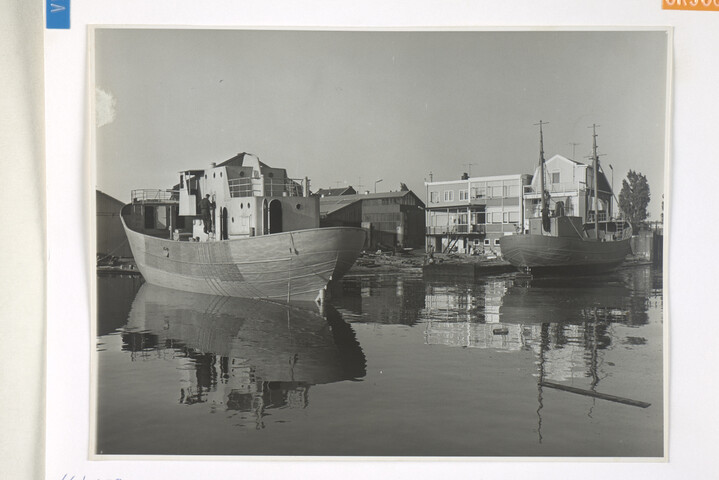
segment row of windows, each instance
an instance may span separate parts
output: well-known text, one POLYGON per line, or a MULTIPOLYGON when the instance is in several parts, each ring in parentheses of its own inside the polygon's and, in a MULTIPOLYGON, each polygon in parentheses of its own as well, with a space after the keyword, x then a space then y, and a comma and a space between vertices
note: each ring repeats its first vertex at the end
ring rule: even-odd
MULTIPOLYGON (((491 212, 471 213, 472 225, 518 223, 520 220, 520 216, 519 212, 513 211, 508 212, 491 212)), ((460 225, 467 225, 470 218, 470 214, 465 213, 461 213, 451 217, 450 223, 456 223, 460 225)), ((442 225, 444 224, 442 216, 434 216, 434 225, 442 225)))
POLYGON ((415 205, 416 203, 415 199, 410 195, 406 195, 402 197, 385 198, 377 199, 370 199, 364 200, 365 205, 371 205, 375 206, 384 205, 394 205, 398 204, 403 205, 415 205))
MULTIPOLYGON (((493 241, 489 238, 485 238, 483 241, 484 246, 490 246, 492 242, 493 241)), ((480 245, 481 241, 482 240, 476 239, 473 241, 473 245, 476 247, 480 245)), ((495 238, 493 244, 494 242, 494 246, 499 246, 500 242, 499 238, 495 238)))
MULTIPOLYGON (((519 185, 509 185, 485 187, 472 187, 471 191, 466 189, 458 190, 459 201, 466 201, 470 199, 502 198, 515 197, 519 197, 519 185)), ((455 190, 444 190, 442 196, 443 202, 453 202, 455 197, 455 190)), ((430 191, 430 203, 440 203, 440 191, 430 191)))

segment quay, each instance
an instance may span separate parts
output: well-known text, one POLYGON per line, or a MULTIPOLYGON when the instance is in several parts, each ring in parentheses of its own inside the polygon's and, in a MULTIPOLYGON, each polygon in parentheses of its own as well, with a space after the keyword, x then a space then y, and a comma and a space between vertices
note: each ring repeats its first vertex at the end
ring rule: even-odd
MULTIPOLYGON (((349 271, 347 275, 363 275, 375 273, 408 273, 427 276, 433 278, 448 278, 461 277, 465 279, 507 273, 517 271, 507 262, 500 259, 491 259, 462 256, 451 254, 433 254, 432 263, 428 263, 424 250, 415 250, 407 253, 363 252, 349 271)), ((136 267, 132 258, 114 258, 110 261, 97 264, 97 273, 105 275, 139 275, 140 271, 136 267)))
MULTIPOLYGON (((420 274, 429 279, 443 280, 457 278, 465 280, 477 279, 491 275, 499 275, 518 272, 509 262, 498 258, 494 259, 478 258, 466 256, 434 254, 433 263, 427 263, 424 252, 420 250, 405 254, 373 253, 363 252, 346 275, 355 276, 382 273, 420 274)), ((118 259, 110 264, 98 264, 96 270, 98 275, 141 275, 131 257, 118 259)), ((656 261, 648 260, 640 253, 628 256, 623 265, 624 268, 649 265, 657 265, 656 261)))
POLYGON ((499 258, 494 259, 478 258, 466 256, 450 256, 434 254, 432 263, 427 263, 423 268, 423 274, 426 278, 435 279, 441 279, 462 278, 463 280, 470 279, 476 279, 490 275, 497 275, 516 272, 516 268, 506 261, 499 258))

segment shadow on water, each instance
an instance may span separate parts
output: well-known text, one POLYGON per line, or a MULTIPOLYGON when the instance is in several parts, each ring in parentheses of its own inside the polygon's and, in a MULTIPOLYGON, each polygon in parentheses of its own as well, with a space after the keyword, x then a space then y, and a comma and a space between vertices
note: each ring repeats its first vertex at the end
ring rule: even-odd
POLYGON ((98 277, 97 286, 97 303, 98 307, 97 332, 97 336, 103 336, 113 332, 125 324, 134 298, 143 283, 142 277, 135 275, 114 275, 112 276, 102 276, 98 277))
POLYGON ((330 305, 321 314, 316 305, 309 303, 287 305, 263 301, 187 293, 144 284, 137 292, 123 326, 118 330, 122 340, 121 350, 129 355, 132 361, 178 360, 183 367, 177 369, 177 402, 187 405, 208 404, 212 409, 252 413, 250 420, 256 428, 265 428, 263 418, 268 410, 278 408, 306 408, 309 401, 309 388, 314 385, 360 379, 366 375, 366 360, 353 330, 330 305))
POLYGON ((358 321, 387 324, 398 324, 412 326, 421 321, 421 312, 424 307, 426 286, 422 276, 374 275, 348 277, 342 280, 341 289, 334 291, 331 303, 342 311, 344 318, 349 321, 358 321))

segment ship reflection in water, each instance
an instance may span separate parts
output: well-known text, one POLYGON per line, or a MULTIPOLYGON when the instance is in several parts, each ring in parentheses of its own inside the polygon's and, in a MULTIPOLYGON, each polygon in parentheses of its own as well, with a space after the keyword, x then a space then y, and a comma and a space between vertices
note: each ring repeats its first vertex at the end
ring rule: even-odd
MULTIPOLYGON (((455 288, 435 287, 428 290, 425 310, 427 343, 476 348, 490 348, 509 351, 518 350, 533 350, 541 360, 540 368, 545 379, 569 380, 585 373, 595 379, 599 374, 596 353, 612 347, 613 340, 612 324, 639 326, 648 323, 648 318, 644 304, 649 299, 640 292, 633 292, 616 278, 604 277, 599 280, 535 279, 528 281, 518 281, 511 278, 489 279, 483 286, 483 295, 475 296, 475 291, 459 295, 455 288)), ((644 344, 646 339, 631 336, 621 340, 628 343, 644 344)))
POLYGON ((301 303, 289 305, 267 301, 194 294, 143 284, 135 296, 125 325, 118 330, 121 340, 121 351, 128 353, 132 362, 176 362, 177 403, 187 405, 206 404, 212 413, 219 411, 251 413, 248 417, 231 415, 234 424, 262 429, 267 426, 264 420, 270 410, 283 408, 302 409, 308 407, 310 386, 362 378, 365 374, 365 358, 352 330, 332 307, 323 308, 322 315, 314 303, 301 303))
MULTIPOLYGON (((631 272, 628 277, 631 281, 627 284, 627 276, 605 276, 598 279, 548 279, 517 280, 509 278, 494 278, 483 284, 483 296, 473 291, 460 295, 454 288, 441 286, 428 288, 424 313, 426 320, 425 340, 429 344, 443 345, 504 351, 529 351, 533 353, 536 369, 532 374, 537 380, 537 439, 542 442, 542 414, 545 392, 549 388, 594 398, 586 411, 590 419, 598 399, 644 408, 652 405, 640 399, 602 392, 602 381, 611 377, 630 377, 627 367, 605 359, 606 352, 619 347, 631 348, 645 346, 649 340, 636 332, 649 323, 649 303, 661 310, 661 284, 654 284, 660 277, 652 277, 648 270, 631 272)), ((613 381, 608 388, 617 388, 625 395, 642 397, 647 393, 629 384, 613 381)), ((661 382, 661 363, 654 364, 654 377, 661 382)), ((660 329, 651 343, 661 351, 660 329)))
POLYGON ((471 282, 437 282, 414 275, 372 275, 347 277, 322 312, 313 304, 283 304, 183 293, 115 278, 99 279, 97 451, 104 454, 339 455, 601 456, 658 457, 663 456, 663 333, 661 272, 647 267, 634 267, 592 279, 542 279, 522 282, 507 274, 471 282), (129 309, 116 299, 124 291, 129 309))

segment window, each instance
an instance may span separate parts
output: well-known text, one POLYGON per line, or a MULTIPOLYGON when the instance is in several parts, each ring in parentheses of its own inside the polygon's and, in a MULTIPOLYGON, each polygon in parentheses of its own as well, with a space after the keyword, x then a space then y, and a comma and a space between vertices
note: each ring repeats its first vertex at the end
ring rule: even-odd
POLYGON ((484 240, 484 244, 485 246, 489 246, 490 244, 490 239, 486 238, 484 240))
POLYGON ((509 212, 503 212, 503 223, 509 223, 509 212))
POLYGON ((501 224, 503 219, 503 215, 502 212, 493 212, 491 215, 491 223, 497 224, 501 224))
POLYGON ((490 196, 493 198, 501 198, 503 195, 503 186, 495 186, 491 187, 491 192, 490 196))
POLYGON ((482 185, 478 186, 472 188, 472 198, 484 198, 486 195, 486 187, 483 183, 482 185))
POLYGON ((459 214, 459 224, 464 225, 466 225, 468 220, 468 216, 465 212, 465 214, 459 214))
POLYGON ((512 223, 518 223, 519 221, 519 212, 509 212, 509 222, 512 223))
POLYGON ((477 224, 485 224, 486 222, 485 216, 486 218, 486 216, 484 212, 480 212, 482 213, 476 213, 474 223, 477 224))
POLYGON ((512 197, 518 197, 519 195, 519 186, 515 184, 516 185, 511 185, 507 186, 507 196, 512 197))
POLYGON ((155 208, 152 206, 144 206, 144 229, 155 229, 155 208))
POLYGON ((459 193, 459 200, 468 200, 468 190, 460 190, 459 193))
POLYGON ((560 172, 552 172, 551 175, 551 182, 554 184, 560 183, 560 172))
POLYGON ((433 191, 431 192, 430 193, 430 203, 439 203, 439 192, 433 191))
POLYGON ((454 191, 452 190, 447 190, 449 191, 444 191, 444 201, 446 202, 450 202, 454 200, 454 191))
POLYGON ((500 244, 500 240, 499 238, 495 238, 494 240, 494 244, 495 246, 499 246, 500 244))
POLYGON ((156 209, 156 219, 155 228, 160 229, 164 229, 168 227, 168 219, 170 211, 169 212, 170 208, 166 206, 158 206, 156 209))

